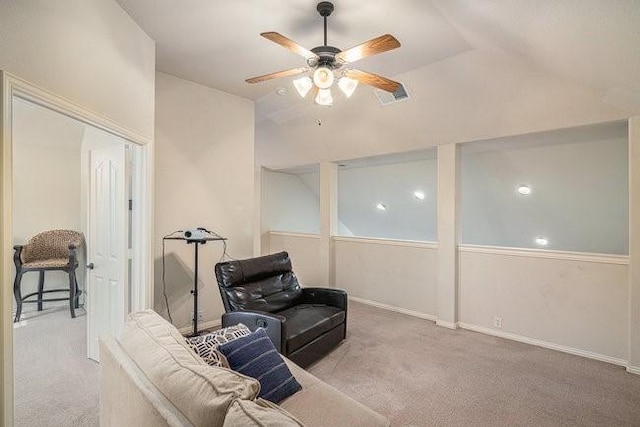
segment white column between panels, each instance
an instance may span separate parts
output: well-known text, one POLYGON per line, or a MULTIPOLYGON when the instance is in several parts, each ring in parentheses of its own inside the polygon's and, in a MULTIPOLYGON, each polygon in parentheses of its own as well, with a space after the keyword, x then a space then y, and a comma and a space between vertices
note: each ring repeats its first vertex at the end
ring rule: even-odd
POLYGON ((337 209, 337 164, 325 160, 320 163, 320 243, 319 264, 322 277, 322 281, 321 286, 327 286, 331 287, 335 286, 335 279, 333 257, 333 251, 332 236, 336 235, 337 231, 338 214, 337 209))
POLYGON ((459 150, 456 144, 438 145, 437 156, 437 209, 438 251, 437 298, 437 325, 453 329, 457 328, 458 268, 457 255, 458 229, 458 205, 459 150))
POLYGON ((629 359, 627 371, 640 375, 640 116, 629 119, 629 141, 629 214, 629 289, 629 359))

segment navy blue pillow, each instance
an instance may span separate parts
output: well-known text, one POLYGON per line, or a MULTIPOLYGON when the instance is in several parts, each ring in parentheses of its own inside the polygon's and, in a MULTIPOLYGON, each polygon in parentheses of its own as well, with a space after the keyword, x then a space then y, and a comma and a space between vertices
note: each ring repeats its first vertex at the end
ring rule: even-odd
POLYGON ((258 396, 274 403, 278 403, 303 388, 296 380, 264 330, 260 327, 255 332, 222 345, 217 349, 226 356, 231 369, 258 380, 262 389, 258 396))

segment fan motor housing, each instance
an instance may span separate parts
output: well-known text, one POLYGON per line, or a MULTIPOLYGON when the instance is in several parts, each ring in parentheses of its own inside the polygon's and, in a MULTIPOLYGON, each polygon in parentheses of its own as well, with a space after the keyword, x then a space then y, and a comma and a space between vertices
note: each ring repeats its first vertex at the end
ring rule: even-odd
POLYGON ((310 50, 318 56, 318 58, 313 58, 307 61, 309 66, 313 67, 320 66, 327 66, 331 68, 339 68, 343 65, 337 61, 336 62, 335 56, 342 51, 336 47, 330 46, 319 46, 310 50))

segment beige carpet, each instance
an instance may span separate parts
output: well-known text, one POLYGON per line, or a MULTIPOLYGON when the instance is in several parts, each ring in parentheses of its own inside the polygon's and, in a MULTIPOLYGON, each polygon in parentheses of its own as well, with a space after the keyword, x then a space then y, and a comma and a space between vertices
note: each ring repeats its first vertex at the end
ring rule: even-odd
MULTIPOLYGON (((327 357, 310 368, 312 373, 349 395, 390 418, 393 426, 512 426, 525 425, 548 426, 640 426, 640 377, 626 373, 623 368, 579 357, 463 330, 453 331, 435 326, 433 322, 422 320, 351 302, 347 340, 327 357)), ((64 306, 44 313, 27 313, 27 322, 14 329, 16 360, 16 426, 98 426, 98 365, 85 357, 86 316, 71 320, 64 306)))
POLYGON ((82 309, 76 310, 77 318, 71 319, 67 303, 45 303, 45 310, 37 313, 35 304, 26 304, 21 323, 14 327, 14 357, 15 423, 16 427, 63 426, 98 426, 99 389, 98 385, 99 365, 86 358, 86 317, 82 309))
POLYGON ((356 399, 390 418, 393 426, 517 426, 521 425, 552 426, 640 426, 640 376, 629 374, 621 367, 464 330, 453 331, 436 326, 431 322, 351 302, 347 340, 327 357, 310 368, 310 372, 356 399))

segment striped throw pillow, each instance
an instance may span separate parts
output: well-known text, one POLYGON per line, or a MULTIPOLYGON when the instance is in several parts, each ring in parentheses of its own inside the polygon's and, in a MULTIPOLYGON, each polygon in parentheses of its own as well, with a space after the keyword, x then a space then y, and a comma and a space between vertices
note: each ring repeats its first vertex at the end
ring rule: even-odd
POLYGON ((226 361, 222 355, 217 350, 220 345, 227 343, 243 336, 251 335, 251 331, 244 324, 240 323, 239 324, 220 329, 207 334, 189 338, 187 338, 187 342, 194 351, 211 366, 228 367, 226 361))
POLYGON ((260 328, 251 334, 222 345, 218 349, 226 358, 232 370, 254 378, 259 381, 261 390, 258 396, 274 403, 278 403, 302 389, 301 385, 296 380, 264 330, 260 328))

